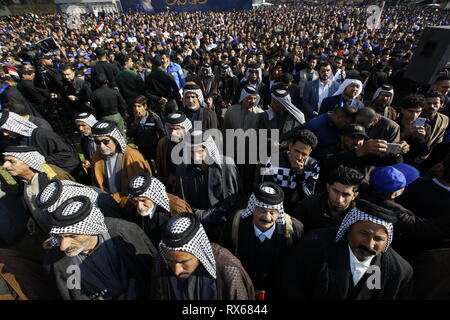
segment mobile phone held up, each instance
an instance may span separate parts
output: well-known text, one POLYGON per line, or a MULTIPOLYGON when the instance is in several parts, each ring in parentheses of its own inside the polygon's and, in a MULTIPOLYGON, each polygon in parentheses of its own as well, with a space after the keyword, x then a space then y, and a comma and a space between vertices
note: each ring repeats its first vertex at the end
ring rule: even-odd
POLYGON ((388 143, 386 152, 388 153, 395 154, 400 154, 402 150, 402 148, 400 144, 396 143, 388 143))
POLYGON ((415 122, 414 121, 413 126, 417 127, 424 126, 424 123, 425 125, 427 119, 425 118, 420 117, 418 118, 417 118, 415 122))

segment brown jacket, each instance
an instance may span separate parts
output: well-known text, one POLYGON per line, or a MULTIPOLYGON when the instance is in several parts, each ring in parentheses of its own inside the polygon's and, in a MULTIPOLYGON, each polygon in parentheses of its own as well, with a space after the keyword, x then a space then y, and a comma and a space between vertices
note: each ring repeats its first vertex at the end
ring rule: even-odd
MULTIPOLYGON (((123 158, 121 174, 121 191, 117 193, 112 194, 112 196, 120 205, 123 209, 125 207, 128 197, 129 192, 128 187, 129 181, 135 176, 144 172, 146 172, 150 175, 152 175, 152 171, 148 162, 139 151, 128 146, 127 145, 123 158)), ((110 193, 108 186, 108 180, 106 176, 106 168, 105 161, 99 150, 97 150, 92 159, 92 181, 93 185, 109 193, 110 193)))
POLYGON ((53 283, 48 277, 43 268, 37 263, 30 260, 20 253, 9 249, 0 249, 0 281, 3 280, 9 288, 10 294, 0 294, 0 300, 43 300, 58 299, 59 297, 57 290, 53 283))

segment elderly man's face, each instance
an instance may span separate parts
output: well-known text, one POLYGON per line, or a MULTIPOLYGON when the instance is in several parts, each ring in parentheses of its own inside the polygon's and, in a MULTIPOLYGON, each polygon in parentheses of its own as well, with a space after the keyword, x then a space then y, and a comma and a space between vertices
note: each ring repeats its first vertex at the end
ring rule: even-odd
POLYGON ((23 177, 34 174, 33 173, 33 172, 27 164, 15 157, 11 156, 5 156, 4 160, 3 167, 11 176, 15 176, 23 178, 23 177))
POLYGON ((142 197, 134 197, 130 199, 132 203, 136 206, 137 212, 142 216, 148 216, 153 208, 154 207, 154 203, 149 198, 141 196, 142 197))
POLYGON ((98 241, 98 235, 88 235, 66 234, 59 234, 58 238, 60 242, 60 251, 63 251, 67 256, 72 257, 79 255, 81 253, 87 253, 94 248, 98 241))
POLYGON ((91 135, 92 131, 91 130, 91 126, 90 126, 86 123, 82 121, 76 121, 76 127, 77 131, 81 133, 82 135, 86 137, 91 135))
POLYGON ((185 94, 184 100, 188 108, 192 110, 196 110, 200 108, 200 103, 198 97, 195 93, 189 92, 185 94))
POLYGON ((357 94, 360 88, 360 85, 357 83, 352 83, 346 87, 344 91, 344 94, 353 98, 356 97, 357 94))
POLYGON ((166 259, 168 265, 176 276, 183 279, 188 278, 196 269, 201 262, 192 254, 187 252, 179 251, 173 251, 166 248, 163 248, 164 255, 166 259))
POLYGON ((385 249, 387 244, 388 238, 388 234, 386 229, 384 226, 374 223, 370 221, 358 221, 350 227, 348 232, 347 239, 349 245, 353 253, 357 259, 361 261, 365 260, 371 256, 379 254, 385 249))
POLYGON ((351 202, 356 198, 358 194, 355 190, 355 186, 351 186, 342 184, 338 182, 334 182, 336 183, 326 185, 328 194, 328 205, 332 210, 340 212, 345 210, 349 208, 351 202))
POLYGON ((279 215, 279 211, 275 209, 270 209, 261 207, 257 207, 254 209, 253 216, 253 221, 256 226, 260 231, 264 232, 270 229, 275 223, 279 215))
POLYGON ((102 155, 107 156, 111 156, 115 154, 117 149, 117 147, 116 143, 114 139, 108 136, 98 136, 100 137, 95 137, 95 143, 97 144, 100 151, 102 155))

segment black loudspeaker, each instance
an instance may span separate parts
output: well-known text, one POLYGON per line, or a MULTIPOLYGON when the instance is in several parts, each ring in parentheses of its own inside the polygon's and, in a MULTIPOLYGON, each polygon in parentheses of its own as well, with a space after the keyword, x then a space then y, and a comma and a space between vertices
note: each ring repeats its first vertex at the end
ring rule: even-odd
POLYGON ((409 65, 404 77, 422 84, 431 84, 437 76, 438 72, 450 62, 450 26, 439 26, 435 27, 429 27, 424 30, 418 46, 414 52, 413 58, 409 65))

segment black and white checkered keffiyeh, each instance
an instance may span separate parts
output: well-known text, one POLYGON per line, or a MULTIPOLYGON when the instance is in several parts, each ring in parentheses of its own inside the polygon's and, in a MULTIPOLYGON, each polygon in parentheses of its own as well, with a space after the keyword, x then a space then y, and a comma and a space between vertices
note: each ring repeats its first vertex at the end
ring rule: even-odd
POLYGON ((121 149, 121 153, 124 153, 127 146, 126 142, 123 136, 115 125, 108 121, 98 121, 93 127, 93 128, 92 136, 108 136, 116 140, 119 144, 121 149), (105 129, 108 128, 107 133, 95 133, 94 130, 97 129, 105 129))
POLYGON ((208 154, 216 164, 222 164, 223 162, 216 144, 213 137, 211 136, 206 137, 200 129, 195 131, 191 132, 185 140, 185 146, 183 154, 184 163, 191 163, 190 155, 191 153, 189 148, 193 147, 202 146, 206 147, 208 154))
POLYGON ((80 113, 75 116, 74 121, 77 122, 77 121, 84 122, 91 127, 93 127, 98 121, 95 116, 89 113, 80 113))
POLYGON ((79 195, 87 196, 93 204, 97 203, 98 197, 98 193, 90 187, 68 180, 62 180, 56 181, 54 180, 49 182, 45 188, 38 195, 38 202, 43 205, 39 205, 39 206, 49 212, 52 213, 64 202, 69 199, 79 195), (50 200, 56 197, 58 198, 53 201, 50 200))
POLYGON ((159 206, 163 208, 170 213, 169 200, 164 184, 156 178, 146 175, 140 175, 135 177, 130 181, 130 185, 133 189, 137 189, 141 188, 147 183, 147 179, 151 179, 149 185, 145 190, 145 191, 139 194, 130 194, 129 197, 145 197, 149 199, 154 203, 159 206))
MULTIPOLYGON (((241 218, 245 219, 246 218, 252 215, 256 207, 259 207, 278 210, 279 214, 276 223, 284 225, 285 223, 285 213, 283 205, 283 201, 282 201, 278 204, 273 205, 271 204, 265 203, 257 199, 254 193, 252 193, 252 194, 247 205, 246 209, 241 212, 241 218)), ((267 186, 263 187, 262 186, 262 190, 267 193, 271 194, 275 194, 276 191, 272 188, 267 186)))
POLYGON ((277 184, 284 188, 296 189, 298 179, 300 178, 302 182, 302 189, 307 196, 313 194, 319 177, 320 169, 319 163, 313 158, 309 157, 305 162, 304 168, 302 172, 299 172, 290 168, 273 166, 270 162, 270 159, 267 163, 266 166, 263 170, 263 175, 272 175, 274 179, 277 184))
POLYGON ((364 212, 356 208, 354 208, 348 212, 345 217, 341 224, 336 236, 336 242, 340 241, 350 227, 354 224, 359 221, 370 221, 376 224, 381 225, 385 227, 388 233, 388 239, 387 244, 384 250, 385 251, 387 250, 393 239, 393 224, 384 220, 364 212))
POLYGON ((43 164, 45 164, 45 157, 42 155, 36 150, 37 151, 19 152, 4 152, 3 155, 6 156, 12 156, 20 160, 26 164, 31 168, 39 172, 44 172, 43 168, 43 164))
POLYGON ((19 115, 13 112, 6 111, 2 111, 0 116, 2 125, 0 127, 1 128, 18 134, 27 137, 31 137, 33 131, 38 127, 33 123, 23 118, 19 115))
MULTIPOLYGON (((66 226, 58 226, 54 225, 51 230, 50 233, 53 246, 59 246, 60 244, 59 240, 57 235, 62 234, 91 235, 97 235, 108 232, 107 226, 104 221, 104 217, 100 210, 96 204, 92 204, 92 207, 88 216, 83 220, 72 225, 66 226)), ((64 203, 57 209, 62 211, 62 215, 67 216, 76 215, 83 206, 85 204, 81 201, 74 201, 69 203, 67 202, 64 203)))
POLYGON ((186 103, 185 105, 184 100, 185 98, 187 93, 193 93, 197 95, 201 107, 204 107, 205 105, 204 97, 202 91, 200 87, 196 85, 186 85, 183 89, 183 105, 187 108, 186 103))
MULTIPOLYGON (((167 260, 162 249, 165 248, 172 251, 181 251, 190 253, 196 257, 200 261, 211 276, 216 280, 216 262, 212 250, 210 242, 202 225, 200 223, 199 227, 192 239, 185 244, 179 247, 171 247, 165 244, 163 239, 159 245, 159 251, 167 264, 167 260)), ((184 232, 193 227, 191 219, 183 215, 179 215, 176 219, 169 221, 168 229, 170 233, 176 235, 184 232)))
POLYGON ((280 89, 278 89, 271 93, 271 97, 275 99, 284 106, 287 111, 301 124, 303 124, 306 122, 304 114, 297 107, 292 104, 290 95, 289 94, 286 90, 280 89))
POLYGON ((167 138, 170 140, 169 128, 173 125, 178 125, 184 128, 184 129, 186 133, 192 129, 192 124, 190 120, 179 112, 176 112, 168 115, 170 116, 168 116, 169 121, 165 123, 165 130, 167 138), (176 119, 180 119, 178 123, 178 120, 176 119))

